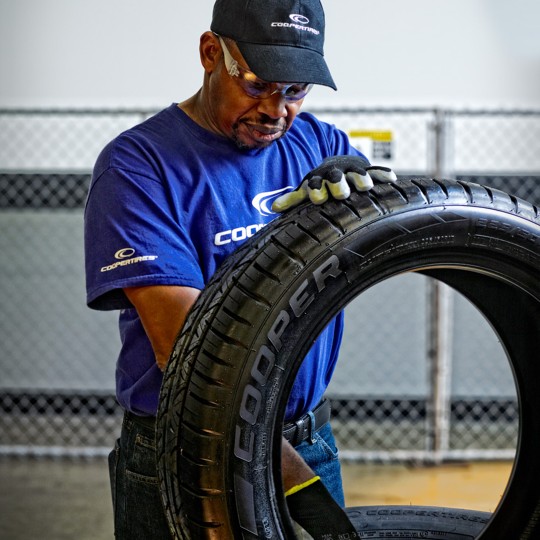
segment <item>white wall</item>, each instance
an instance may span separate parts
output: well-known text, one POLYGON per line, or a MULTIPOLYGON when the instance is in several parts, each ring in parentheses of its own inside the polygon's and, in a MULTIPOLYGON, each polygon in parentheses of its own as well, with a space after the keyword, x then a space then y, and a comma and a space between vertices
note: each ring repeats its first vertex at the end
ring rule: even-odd
MULTIPOLYGON (((326 89, 317 89, 310 98, 309 104, 466 106, 475 107, 540 107, 540 39, 538 33, 540 1, 530 0, 323 0, 327 18, 327 58, 339 88, 338 94, 326 89)), ((213 1, 160 0, 0 0, 0 107, 70 107, 129 106, 160 107, 185 98, 198 88, 202 75, 197 52, 199 35, 209 27, 213 1)))

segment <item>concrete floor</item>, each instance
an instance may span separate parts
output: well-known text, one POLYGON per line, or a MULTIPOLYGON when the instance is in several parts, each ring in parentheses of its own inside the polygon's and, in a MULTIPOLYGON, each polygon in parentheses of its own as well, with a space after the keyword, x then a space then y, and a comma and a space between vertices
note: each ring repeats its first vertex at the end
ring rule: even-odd
POLYGON ((101 459, 97 460, 81 460, 2 458, 0 462, 0 540, 109 540, 113 538, 111 500, 106 460, 101 459))
MULTIPOLYGON (((102 459, 88 460, 66 460, 56 459, 36 460, 17 458, 1 458, 0 463, 0 540, 109 540, 113 538, 111 504, 106 461, 102 459)), ((451 464, 438 467, 409 467, 398 465, 344 465, 343 472, 348 506, 402 504, 448 506, 493 511, 503 492, 508 480, 512 463, 451 464)))
POLYGON ((357 465, 345 466, 343 470, 343 478, 346 495, 347 506, 394 505, 443 506, 491 512, 495 510, 507 485, 512 466, 512 462, 477 462, 475 463, 454 463, 437 466, 425 466, 412 467, 400 465, 357 465))

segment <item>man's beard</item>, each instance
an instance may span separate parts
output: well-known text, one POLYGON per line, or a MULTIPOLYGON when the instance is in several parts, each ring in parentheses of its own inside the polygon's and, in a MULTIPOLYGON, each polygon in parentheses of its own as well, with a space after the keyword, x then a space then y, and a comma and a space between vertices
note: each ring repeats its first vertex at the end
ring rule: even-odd
MULTIPOLYGON (((241 119, 232 125, 232 140, 240 150, 250 150, 261 149, 265 148, 278 140, 277 139, 269 143, 260 143, 248 144, 242 141, 239 134, 240 128, 242 124, 247 124, 249 119, 241 119)), ((279 126, 280 122, 276 122, 268 121, 268 119, 262 118, 253 123, 264 125, 269 125, 273 123, 279 126)), ((281 134, 279 138, 283 137, 286 133, 288 129, 286 124, 284 124, 281 134)))

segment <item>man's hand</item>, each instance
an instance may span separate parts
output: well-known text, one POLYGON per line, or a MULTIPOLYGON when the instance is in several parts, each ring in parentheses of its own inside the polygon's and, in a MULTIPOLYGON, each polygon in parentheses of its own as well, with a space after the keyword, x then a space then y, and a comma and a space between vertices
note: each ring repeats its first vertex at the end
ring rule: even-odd
POLYGON ((396 182, 397 178, 393 170, 389 168, 380 166, 371 166, 368 161, 359 156, 345 156, 327 157, 321 165, 309 172, 303 179, 299 187, 277 198, 272 205, 272 210, 279 213, 298 205, 309 198, 312 203, 319 205, 327 201, 330 195, 335 199, 340 200, 347 199, 350 195, 352 186, 359 191, 368 191, 376 183, 396 182))
POLYGON ((347 514, 334 499, 318 477, 286 439, 282 437, 282 476, 289 512, 293 520, 312 536, 313 540, 337 540, 341 538, 353 539, 357 537, 355 528, 350 521, 347 514))
POLYGON ((356 530, 344 509, 339 506, 323 484, 318 476, 314 477, 300 485, 294 487, 286 493, 286 500, 291 517, 297 523, 316 540, 338 540, 344 538, 352 540, 358 537, 356 530))

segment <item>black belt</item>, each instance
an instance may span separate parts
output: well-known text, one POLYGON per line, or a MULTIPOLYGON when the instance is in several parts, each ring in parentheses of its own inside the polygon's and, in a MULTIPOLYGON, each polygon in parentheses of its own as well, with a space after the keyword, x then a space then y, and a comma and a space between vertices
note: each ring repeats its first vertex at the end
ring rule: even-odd
POLYGON ((313 410, 307 413, 299 419, 293 422, 286 423, 283 428, 283 435, 294 447, 307 440, 313 441, 313 434, 320 429, 330 421, 331 411, 330 401, 324 398, 313 410))
MULTIPOLYGON (((324 398, 313 410, 305 414, 298 420, 284 424, 283 431, 283 435, 294 447, 305 441, 313 439, 313 434, 320 429, 330 421, 331 411, 330 401, 324 398)), ((126 417, 132 421, 151 429, 155 429, 156 418, 148 416, 145 417, 136 415, 130 412, 126 412, 126 417)))

